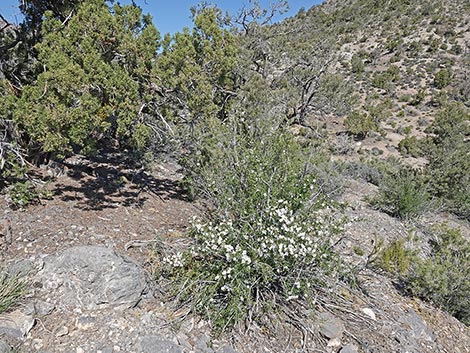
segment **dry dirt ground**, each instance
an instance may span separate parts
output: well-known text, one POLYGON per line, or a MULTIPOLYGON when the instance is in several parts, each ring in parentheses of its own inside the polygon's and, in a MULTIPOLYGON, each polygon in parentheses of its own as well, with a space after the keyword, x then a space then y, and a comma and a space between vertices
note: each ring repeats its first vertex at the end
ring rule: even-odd
MULTIPOLYGON (((150 270, 149 263, 154 258, 156 243, 172 244, 179 241, 186 230, 192 217, 199 215, 201 211, 197 204, 189 201, 188 197, 178 184, 181 177, 178 166, 171 161, 163 161, 155 166, 152 174, 134 169, 125 169, 125 157, 113 153, 105 159, 99 157, 93 160, 81 159, 69 160, 61 168, 37 170, 31 177, 47 181, 49 175, 58 173, 60 175, 50 179, 45 188, 52 192, 53 197, 26 208, 13 210, 6 197, 0 201, 1 218, 11 220, 13 241, 6 250, 0 252, 0 264, 8 267, 25 259, 34 264, 51 254, 58 254, 69 248, 85 245, 97 245, 112 249, 136 262, 140 267, 150 270)), ((82 316, 72 313, 68 314, 53 312, 35 321, 35 326, 21 342, 15 341, 14 345, 19 344, 22 353, 33 352, 74 352, 82 346, 86 347, 92 339, 86 335, 98 335, 90 332, 74 337, 71 332, 66 335, 57 334, 57 330, 71 325, 82 316)), ((120 317, 110 313, 110 319, 104 322, 96 322, 94 326, 107 325, 120 320, 126 324, 117 324, 117 331, 127 331, 132 322, 140 326, 141 320, 158 322, 158 318, 140 318, 143 314, 159 312, 158 317, 171 315, 171 311, 162 313, 161 302, 155 299, 144 301, 137 311, 125 313, 120 317)), ((29 294, 20 309, 37 300, 35 288, 30 288, 29 294)), ((167 325, 171 319, 159 324, 167 325)), ((93 351, 85 347, 84 352, 93 351)))
POLYGON ((69 162, 70 167, 60 171, 61 175, 45 187, 53 193, 53 198, 28 207, 24 210, 11 210, 6 199, 0 202, 4 217, 10 219, 14 235, 14 242, 3 255, 8 260, 20 259, 37 254, 53 254, 72 246, 83 245, 104 245, 133 256, 138 256, 147 242, 155 241, 157 236, 170 238, 185 232, 189 219, 200 213, 196 204, 188 202, 188 197, 177 183, 181 177, 176 164, 171 162, 163 162, 155 166, 155 170, 151 175, 142 171, 124 169, 120 156, 116 155, 107 160, 69 162))

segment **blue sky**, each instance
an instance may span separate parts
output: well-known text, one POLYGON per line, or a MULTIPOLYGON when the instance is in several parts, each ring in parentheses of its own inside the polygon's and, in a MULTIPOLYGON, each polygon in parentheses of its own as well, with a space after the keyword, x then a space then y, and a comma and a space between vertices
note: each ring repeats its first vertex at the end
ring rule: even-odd
MULTIPOLYGON (((162 34, 168 32, 173 33, 179 31, 185 26, 191 26, 190 14, 189 10, 191 6, 197 5, 200 1, 196 0, 134 0, 143 9, 144 13, 149 13, 153 16, 154 22, 158 29, 162 34)), ((14 23, 21 22, 22 18, 18 8, 18 0, 0 0, 0 13, 8 20, 14 23)), ((321 3, 321 0, 290 0, 289 3, 290 10, 281 17, 283 18, 295 15, 301 7, 308 9, 312 6, 321 3)), ((224 10, 234 14, 245 4, 248 4, 248 0, 212 0, 211 3, 214 3, 224 10)), ((271 1, 267 0, 258 0, 262 6, 267 7, 271 1)), ((130 0, 120 0, 120 4, 130 3, 130 0)))

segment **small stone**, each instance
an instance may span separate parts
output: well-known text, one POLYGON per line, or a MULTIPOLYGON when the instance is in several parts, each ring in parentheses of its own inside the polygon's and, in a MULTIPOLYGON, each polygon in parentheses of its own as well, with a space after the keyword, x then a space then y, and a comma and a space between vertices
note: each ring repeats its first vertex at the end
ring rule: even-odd
POLYGON ((85 353, 84 349, 80 347, 77 347, 76 349, 76 353, 85 353))
MULTIPOLYGON (((36 350, 40 350, 43 346, 43 340, 41 339, 35 338, 37 339, 33 339, 32 344, 32 345, 36 350)), ((0 351, 1 353, 1 349, 0 351)))
POLYGON ((66 335, 68 335, 69 331, 67 327, 65 326, 63 326, 61 327, 57 330, 55 335, 57 336, 55 337, 62 337, 66 335))
POLYGON ((138 347, 137 353, 153 353, 157 352, 162 353, 182 353, 184 350, 173 342, 168 340, 165 340, 157 336, 146 336, 141 338, 138 347))
POLYGON ((78 318, 77 318, 75 322, 75 327, 80 330, 89 330, 93 328, 95 324, 95 318, 87 316, 82 316, 78 318))
POLYGON ((64 310, 80 309, 85 310, 93 310, 111 307, 117 309, 125 309, 134 307, 142 298, 143 294, 147 288, 145 273, 138 265, 128 258, 121 256, 112 249, 98 246, 79 246, 67 249, 60 254, 51 255, 46 258, 44 267, 38 276, 43 284, 43 288, 54 302, 60 303, 64 310))
POLYGON ((212 349, 208 348, 210 342, 210 338, 207 336, 203 334, 201 336, 197 337, 195 341, 194 348, 198 351, 204 352, 212 351, 212 349))
POLYGON ((192 350, 192 347, 188 340, 188 338, 185 334, 181 333, 179 333, 176 338, 176 343, 181 346, 189 350, 192 350))
POLYGON ((54 304, 42 301, 36 303, 36 311, 37 315, 41 316, 45 316, 50 314, 51 313, 55 310, 55 306, 54 304))
POLYGON ((341 346, 341 342, 340 338, 336 337, 335 337, 331 339, 330 339, 328 343, 327 344, 328 347, 337 347, 341 346))
POLYGON ((376 321, 376 316, 373 310, 369 308, 364 308, 363 307, 362 312, 368 316, 373 320, 376 321))
POLYGON ((24 259, 17 262, 11 266, 8 270, 8 274, 13 277, 16 276, 22 277, 27 275, 33 271, 34 267, 32 262, 28 259, 24 259))
POLYGON ((344 346, 340 351, 340 353, 358 353, 357 347, 353 345, 346 345, 348 346, 344 346))
POLYGON ((0 315, 0 334, 3 333, 12 337, 21 338, 27 335, 29 331, 34 327, 35 321, 34 317, 26 314, 18 310, 17 310, 7 314, 0 315))
POLYGON ((335 338, 341 338, 342 335, 345 329, 343 322, 329 313, 325 312, 320 314, 318 319, 319 331, 322 334, 326 337, 330 339, 335 338))

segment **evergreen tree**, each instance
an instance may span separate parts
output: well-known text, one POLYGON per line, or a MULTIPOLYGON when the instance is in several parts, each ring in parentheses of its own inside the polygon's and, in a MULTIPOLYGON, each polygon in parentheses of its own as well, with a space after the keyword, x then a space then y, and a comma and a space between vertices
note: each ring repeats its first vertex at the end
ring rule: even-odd
POLYGON ((39 61, 43 69, 34 83, 23 87, 20 97, 12 102, 10 97, 10 108, 14 121, 40 151, 63 157, 74 152, 91 152, 104 137, 116 138, 125 143, 137 147, 142 147, 150 135, 150 129, 143 124, 142 115, 142 108, 147 98, 145 92, 148 85, 153 60, 159 44, 159 33, 151 22, 151 16, 143 16, 139 7, 114 5, 111 11, 104 0, 90 0, 79 4, 76 10, 65 22, 52 11, 48 10, 44 13, 45 18, 41 28, 42 40, 36 46, 39 61))

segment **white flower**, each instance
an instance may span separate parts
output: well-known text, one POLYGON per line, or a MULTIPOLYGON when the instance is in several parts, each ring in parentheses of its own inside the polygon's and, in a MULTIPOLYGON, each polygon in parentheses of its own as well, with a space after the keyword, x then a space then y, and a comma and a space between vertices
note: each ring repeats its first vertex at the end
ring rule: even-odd
POLYGON ((228 244, 226 244, 225 246, 224 244, 225 251, 229 254, 234 252, 234 247, 232 245, 228 244))
POLYGON ((251 259, 247 254, 246 250, 243 250, 242 254, 241 259, 242 264, 249 264, 251 263, 251 259))
POLYGON ((224 279, 233 277, 231 275, 232 267, 231 269, 230 267, 222 271, 222 276, 224 279))
POLYGON ((231 291, 231 287, 230 286, 226 284, 227 285, 222 286, 221 289, 223 292, 229 292, 231 291))
POLYGON ((184 265, 183 257, 183 253, 177 253, 175 254, 164 258, 163 261, 174 267, 183 267, 184 265))

